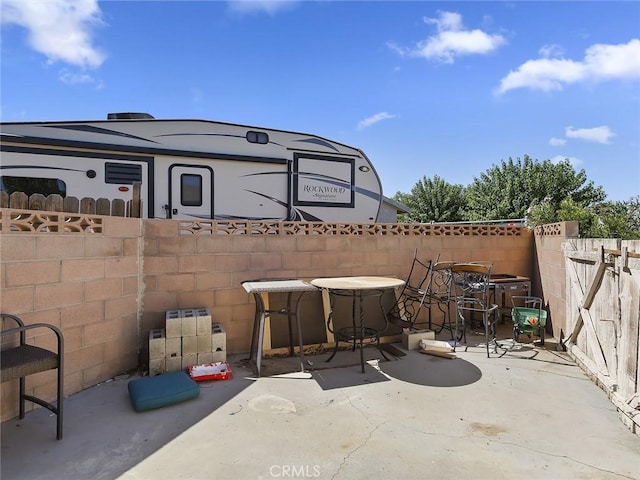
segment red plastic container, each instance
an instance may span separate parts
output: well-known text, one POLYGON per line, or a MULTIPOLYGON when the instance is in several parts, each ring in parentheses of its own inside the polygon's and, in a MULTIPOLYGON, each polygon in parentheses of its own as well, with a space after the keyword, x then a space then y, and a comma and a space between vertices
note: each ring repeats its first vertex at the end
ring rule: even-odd
POLYGON ((188 369, 188 373, 191 378, 196 381, 226 380, 226 379, 230 378, 232 372, 230 366, 227 362, 215 362, 206 364, 190 366, 188 369))

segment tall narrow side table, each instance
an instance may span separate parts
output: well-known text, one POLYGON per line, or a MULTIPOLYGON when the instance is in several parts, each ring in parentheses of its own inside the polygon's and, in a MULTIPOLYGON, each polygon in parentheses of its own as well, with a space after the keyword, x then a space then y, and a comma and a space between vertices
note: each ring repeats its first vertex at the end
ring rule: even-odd
POLYGON ((294 279, 290 280, 282 279, 259 279, 241 283, 243 288, 254 297, 256 307, 254 321, 249 360, 253 360, 253 352, 256 351, 256 364, 257 376, 261 375, 261 364, 265 340, 265 324, 269 322, 268 328, 270 337, 270 324, 269 319, 273 315, 285 315, 288 319, 290 350, 292 356, 294 352, 292 330, 292 319, 295 318, 297 326, 301 371, 304 371, 304 350, 300 317, 300 302, 305 292, 318 291, 316 287, 305 281, 294 279), (268 308, 268 297, 269 293, 287 293, 287 302, 285 308, 273 309, 268 308), (294 294, 298 294, 293 302, 294 294))

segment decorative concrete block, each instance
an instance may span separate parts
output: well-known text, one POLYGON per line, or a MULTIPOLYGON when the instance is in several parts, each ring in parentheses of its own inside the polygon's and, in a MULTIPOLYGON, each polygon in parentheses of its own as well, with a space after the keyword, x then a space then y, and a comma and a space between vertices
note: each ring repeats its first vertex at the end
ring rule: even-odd
POLYGON ((182 325, 181 336, 183 337, 196 336, 196 328, 197 318, 195 309, 185 309, 181 311, 182 325))
POLYGON ((177 337, 175 338, 167 338, 165 342, 165 357, 173 357, 182 355, 182 337, 177 337))
POLYGON ((209 363, 213 363, 213 352, 207 352, 205 353, 198 353, 197 357, 198 359, 198 365, 208 364, 209 363))
POLYGON ((196 311, 196 335, 209 335, 211 331, 212 318, 209 308, 197 308, 196 311))
POLYGON ((198 362, 197 353, 192 353, 194 354, 187 354, 182 356, 182 370, 185 370, 189 367, 197 364, 198 362))
POLYGON ((165 373, 166 369, 166 359, 164 358, 150 359, 149 364, 149 376, 153 376, 165 373))
POLYGON ((199 335, 196 337, 197 341, 197 353, 203 353, 212 352, 212 335, 199 335))
POLYGON ((165 335, 167 339, 172 338, 178 338, 182 336, 182 327, 181 310, 170 310, 166 311, 165 322, 165 335))
POLYGON ((211 351, 215 352, 218 351, 226 351, 226 333, 223 328, 220 324, 212 324, 211 329, 211 340, 212 342, 211 347, 211 351))
POLYGON ((198 345, 197 338, 199 337, 193 336, 183 336, 182 339, 182 355, 197 354, 198 352, 198 345))
POLYGON ((226 361, 226 351, 220 350, 218 351, 212 352, 212 362, 215 362, 226 361))
POLYGON ((426 329, 424 330, 418 330, 404 331, 402 334, 402 344, 405 349, 410 350, 418 350, 420 341, 422 339, 435 340, 435 332, 431 330, 426 329))
POLYGON ((164 329, 152 329, 149 333, 149 360, 164 359, 166 355, 165 350, 165 345, 166 341, 164 329))
POLYGON ((181 371, 182 369, 182 356, 170 356, 172 357, 167 357, 165 360, 165 366, 166 372, 170 372, 181 371))

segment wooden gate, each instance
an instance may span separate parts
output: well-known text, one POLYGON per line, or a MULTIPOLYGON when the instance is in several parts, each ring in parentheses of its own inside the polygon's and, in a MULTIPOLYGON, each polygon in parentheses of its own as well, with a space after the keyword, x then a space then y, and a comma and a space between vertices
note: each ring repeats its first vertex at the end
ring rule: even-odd
POLYGON ((564 247, 566 271, 567 299, 566 316, 568 335, 563 341, 569 352, 586 373, 607 393, 626 425, 636 433, 640 433, 640 397, 638 388, 640 381, 638 364, 640 355, 640 241, 629 241, 582 239, 568 241, 564 247))

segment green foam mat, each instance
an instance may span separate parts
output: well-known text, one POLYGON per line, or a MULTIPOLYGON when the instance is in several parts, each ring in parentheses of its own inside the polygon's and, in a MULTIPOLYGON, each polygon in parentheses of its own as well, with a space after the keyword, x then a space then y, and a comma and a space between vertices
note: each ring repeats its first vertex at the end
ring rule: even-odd
POLYGON ((144 411, 159 408, 177 403, 197 397, 200 392, 200 386, 184 372, 173 372, 154 376, 141 378, 128 382, 128 389, 133 408, 137 411, 144 411))

